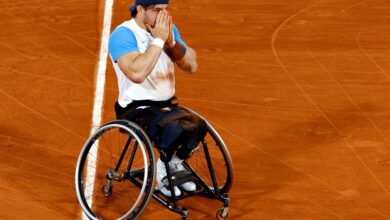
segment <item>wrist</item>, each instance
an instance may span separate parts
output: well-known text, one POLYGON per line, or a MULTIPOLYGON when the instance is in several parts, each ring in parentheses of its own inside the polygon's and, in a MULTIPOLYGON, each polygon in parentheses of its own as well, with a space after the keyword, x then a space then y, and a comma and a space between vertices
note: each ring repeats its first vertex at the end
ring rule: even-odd
POLYGON ((175 47, 176 43, 176 42, 174 39, 172 43, 167 45, 168 49, 173 49, 175 47))
POLYGON ((154 45, 160 48, 161 49, 163 49, 165 42, 160 38, 154 38, 151 44, 152 45, 154 45))

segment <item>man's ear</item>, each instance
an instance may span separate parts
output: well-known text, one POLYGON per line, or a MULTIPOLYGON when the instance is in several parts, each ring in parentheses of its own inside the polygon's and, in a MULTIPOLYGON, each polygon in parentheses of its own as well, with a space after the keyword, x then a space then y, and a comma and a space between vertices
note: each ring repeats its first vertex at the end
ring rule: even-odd
POLYGON ((138 4, 136 8, 137 12, 137 13, 141 14, 142 13, 146 10, 145 9, 143 6, 139 5, 138 4))

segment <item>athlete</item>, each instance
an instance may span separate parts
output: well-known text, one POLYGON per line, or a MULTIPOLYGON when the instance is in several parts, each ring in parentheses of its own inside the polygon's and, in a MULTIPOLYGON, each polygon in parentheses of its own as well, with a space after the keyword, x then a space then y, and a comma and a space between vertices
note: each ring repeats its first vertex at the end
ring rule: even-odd
MULTIPOLYGON (((135 122, 144 128, 156 147, 164 152, 157 161, 157 179, 159 191, 167 196, 172 196, 171 191, 160 182, 167 175, 164 162, 168 162, 172 173, 185 169, 182 163, 198 147, 199 141, 206 135, 206 123, 199 117, 185 110, 173 102, 175 98, 175 81, 174 70, 175 64, 184 71, 194 73, 197 69, 196 52, 181 39, 178 29, 173 23, 168 11, 169 0, 136 0, 134 5, 130 7, 131 19, 120 24, 112 33, 109 40, 109 53, 118 79, 119 95, 118 100, 115 104, 117 118, 129 120, 135 122)), ((186 182, 180 186, 186 191, 196 191, 196 184, 192 182, 186 182)), ((175 186, 174 190, 175 196, 181 196, 181 190, 175 186)))

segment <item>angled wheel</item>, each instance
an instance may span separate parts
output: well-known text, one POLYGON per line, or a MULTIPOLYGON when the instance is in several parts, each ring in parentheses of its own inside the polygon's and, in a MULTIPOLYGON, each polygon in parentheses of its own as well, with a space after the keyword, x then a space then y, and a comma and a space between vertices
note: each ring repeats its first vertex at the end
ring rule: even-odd
MULTIPOLYGON (((186 168, 194 172, 197 178, 201 183, 202 185, 206 186, 216 194, 221 194, 226 193, 230 190, 233 180, 233 172, 232 161, 228 150, 224 142, 220 136, 214 128, 204 119, 207 123, 208 130, 206 135, 204 139, 200 144, 198 148, 193 152, 190 158, 186 160, 186 168), (214 190, 218 188, 218 191, 214 190)), ((199 114, 196 113, 191 110, 187 109, 188 110, 202 118, 199 114)))
POLYGON ((85 144, 80 154, 77 164, 75 178, 76 189, 78 198, 85 215, 92 219, 132 219, 137 217, 145 207, 153 192, 153 185, 155 177, 155 164, 154 155, 151 142, 141 128, 132 122, 118 120, 107 123, 95 131, 85 144))

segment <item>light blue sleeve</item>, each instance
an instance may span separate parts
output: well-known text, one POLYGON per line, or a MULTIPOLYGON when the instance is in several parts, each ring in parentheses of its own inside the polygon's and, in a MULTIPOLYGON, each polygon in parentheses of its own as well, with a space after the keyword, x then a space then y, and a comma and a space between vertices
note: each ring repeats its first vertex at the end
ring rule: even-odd
POLYGON ((134 33, 129 29, 125 27, 121 26, 120 26, 113 31, 109 39, 108 50, 112 59, 117 63, 117 59, 126 54, 134 51, 138 51, 139 50, 136 39, 134 33))
POLYGON ((180 42, 183 46, 187 47, 186 43, 181 39, 179 32, 176 26, 174 25, 173 24, 173 29, 174 37, 175 41, 180 42))

